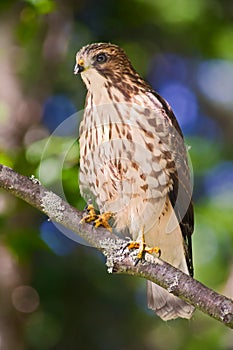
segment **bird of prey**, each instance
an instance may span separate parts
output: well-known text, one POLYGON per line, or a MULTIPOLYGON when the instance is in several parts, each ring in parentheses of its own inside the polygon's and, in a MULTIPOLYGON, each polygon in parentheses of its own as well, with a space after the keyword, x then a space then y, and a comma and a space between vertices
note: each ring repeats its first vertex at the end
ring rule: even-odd
MULTIPOLYGON (((191 237, 194 225, 194 218, 192 200, 192 189, 186 148, 181 130, 169 104, 136 72, 126 54, 119 46, 107 43, 93 43, 82 48, 77 53, 74 74, 80 73, 87 89, 87 94, 83 119, 80 125, 80 190, 83 197, 95 203, 100 212, 99 219, 93 208, 93 205, 89 205, 89 216, 85 217, 86 221, 94 220, 97 226, 105 223, 109 230, 108 219, 112 215, 116 231, 130 235, 133 241, 131 247, 140 247, 140 241, 144 239, 147 246, 152 247, 151 251, 155 253, 161 252, 161 258, 186 273, 193 276, 192 249, 191 237)), ((189 319, 194 311, 193 307, 154 283, 147 281, 147 287, 148 307, 152 309, 164 320, 174 319, 180 317, 189 319)), ((139 251, 140 258, 144 255, 139 251)))

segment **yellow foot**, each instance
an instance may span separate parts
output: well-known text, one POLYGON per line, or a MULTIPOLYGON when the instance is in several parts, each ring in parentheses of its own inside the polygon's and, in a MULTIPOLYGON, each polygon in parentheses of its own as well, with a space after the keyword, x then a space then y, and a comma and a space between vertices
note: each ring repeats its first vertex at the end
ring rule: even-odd
POLYGON ((95 211, 94 206, 91 204, 89 204, 85 209, 88 213, 89 214, 85 216, 81 219, 80 223, 82 224, 86 222, 89 223, 87 222, 95 221, 98 217, 98 216, 95 211))
POLYGON ((109 225, 108 220, 112 217, 112 213, 110 212, 105 212, 105 213, 98 215, 97 214, 97 219, 94 221, 95 225, 95 227, 103 226, 104 227, 111 232, 112 232, 112 227, 109 225))
POLYGON ((86 209, 88 211, 88 215, 84 216, 81 220, 80 223, 82 224, 86 222, 94 222, 96 228, 97 227, 103 226, 104 227, 111 232, 112 232, 112 229, 108 222, 112 215, 112 213, 108 212, 101 214, 98 215, 95 211, 94 206, 91 204, 89 204, 86 209))
POLYGON ((161 255, 161 249, 158 247, 150 247, 146 246, 145 240, 144 229, 142 231, 142 236, 140 242, 134 241, 130 242, 127 246, 127 247, 129 250, 134 249, 139 249, 137 256, 137 262, 136 262, 137 264, 139 260, 142 260, 146 252, 147 253, 152 254, 154 253, 158 255, 159 258, 161 255))

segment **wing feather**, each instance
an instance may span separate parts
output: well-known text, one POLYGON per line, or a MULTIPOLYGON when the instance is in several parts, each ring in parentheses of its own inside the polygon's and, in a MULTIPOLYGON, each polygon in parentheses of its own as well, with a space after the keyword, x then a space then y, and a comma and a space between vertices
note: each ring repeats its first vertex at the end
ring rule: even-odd
POLYGON ((194 228, 194 211, 192 199, 192 189, 189 165, 188 164, 187 152, 182 132, 175 116, 170 106, 159 94, 154 91, 151 91, 161 104, 162 106, 162 115, 169 120, 170 128, 169 150, 172 154, 176 168, 175 171, 170 174, 173 184, 172 188, 168 194, 180 226, 183 237, 184 243, 185 257, 190 275, 193 276, 192 244, 192 240, 191 238, 194 228))

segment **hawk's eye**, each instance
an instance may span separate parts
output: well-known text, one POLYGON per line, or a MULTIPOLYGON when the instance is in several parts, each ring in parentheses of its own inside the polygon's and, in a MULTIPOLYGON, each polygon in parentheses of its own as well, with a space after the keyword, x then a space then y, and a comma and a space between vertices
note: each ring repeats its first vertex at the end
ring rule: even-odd
POLYGON ((107 55, 103 53, 101 53, 96 56, 96 60, 98 63, 102 63, 106 62, 107 58, 107 55))

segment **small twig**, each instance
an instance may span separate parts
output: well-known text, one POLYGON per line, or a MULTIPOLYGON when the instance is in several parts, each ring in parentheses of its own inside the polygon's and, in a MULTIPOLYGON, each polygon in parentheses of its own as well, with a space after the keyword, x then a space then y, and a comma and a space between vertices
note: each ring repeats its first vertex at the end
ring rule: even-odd
POLYGON ((145 261, 135 265, 135 252, 129 252, 126 248, 127 241, 113 234, 102 228, 95 229, 93 226, 88 224, 80 225, 80 220, 84 214, 71 206, 54 193, 47 190, 34 178, 29 178, 17 173, 4 165, 0 165, 0 187, 11 193, 15 196, 22 199, 45 214, 52 220, 72 230, 95 247, 104 253, 107 258, 108 272, 128 274, 143 277, 156 283, 182 299, 193 305, 200 310, 231 328, 233 328, 233 301, 215 292, 171 265, 157 258, 151 257, 146 254, 145 261))

